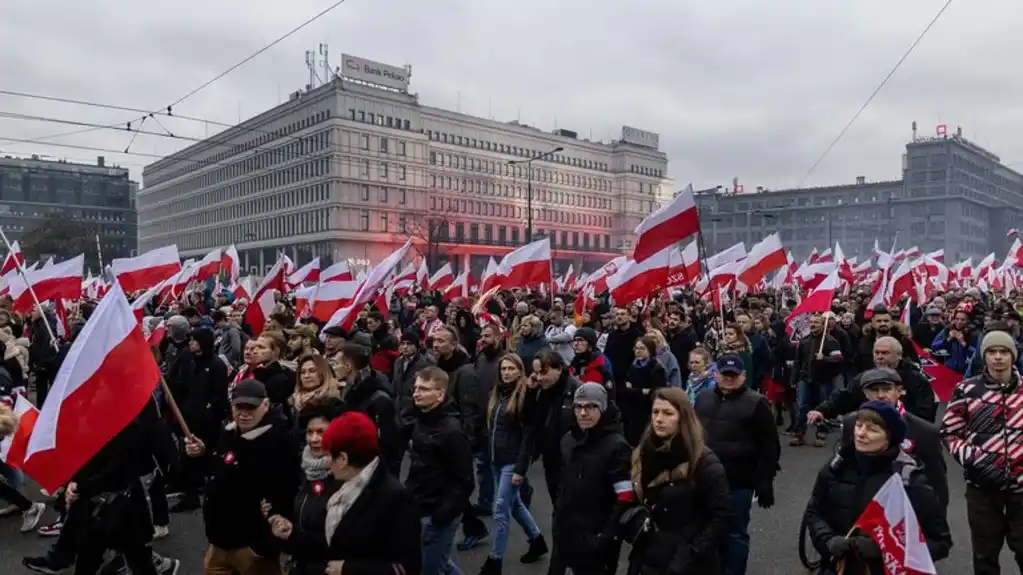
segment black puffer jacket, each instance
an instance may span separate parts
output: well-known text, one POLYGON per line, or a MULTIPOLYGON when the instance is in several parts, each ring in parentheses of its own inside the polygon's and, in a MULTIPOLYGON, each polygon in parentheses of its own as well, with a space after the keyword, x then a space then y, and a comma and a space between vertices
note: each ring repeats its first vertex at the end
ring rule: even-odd
POLYGON ((470 358, 462 349, 455 349, 450 358, 437 358, 437 366, 444 370, 449 376, 448 395, 455 403, 458 408, 463 431, 469 439, 474 452, 478 453, 484 444, 486 428, 485 420, 487 400, 470 358))
POLYGON ((415 498, 422 516, 431 518, 435 526, 446 526, 456 519, 467 506, 474 487, 473 456, 467 439, 462 432, 456 405, 449 403, 426 412, 416 410, 416 419, 411 433, 410 450, 410 466, 405 485, 415 498))
MULTIPOLYGON (((818 474, 805 512, 805 516, 813 545, 824 559, 823 563, 834 566, 835 560, 829 555, 828 542, 835 537, 845 537, 868 504, 893 473, 902 477, 904 486, 917 518, 932 559, 938 561, 947 557, 953 543, 944 512, 934 492, 928 484, 926 477, 913 459, 895 446, 879 455, 858 458, 854 447, 846 445, 818 474)), ((865 562, 851 551, 845 558, 845 574, 860 575, 868 569, 870 573, 885 573, 884 566, 879 562, 865 562)))
POLYGON ((665 445, 658 449, 634 454, 632 466, 633 483, 642 503, 651 511, 651 519, 657 529, 636 542, 630 555, 630 572, 683 574, 694 573, 719 573, 719 541, 726 529, 729 516, 729 486, 722 464, 710 449, 704 448, 694 471, 691 467, 690 459, 676 438, 670 445, 665 445))
POLYGON ((577 573, 598 573, 608 565, 616 563, 619 547, 614 544, 615 527, 622 512, 628 507, 628 503, 620 500, 618 494, 620 488, 631 492, 631 449, 623 434, 619 412, 611 402, 596 426, 583 432, 576 423, 561 441, 563 465, 561 485, 554 512, 553 534, 562 560, 577 573))
POLYGON ((285 543, 284 549, 293 559, 291 575, 320 575, 325 572, 327 561, 327 543, 325 537, 325 521, 329 499, 343 484, 329 475, 321 480, 304 480, 295 500, 292 520, 293 528, 291 536, 285 543))
POLYGON ((732 488, 767 489, 772 483, 779 466, 780 452, 780 442, 771 407, 764 396, 744 386, 726 395, 717 387, 707 393, 701 393, 697 396, 694 407, 706 434, 707 446, 714 450, 726 470, 729 484, 732 488))
POLYGON ((542 458, 544 467, 550 470, 560 470, 562 465, 561 440, 570 431, 575 422, 574 411, 574 394, 582 383, 565 369, 556 384, 548 390, 541 390, 537 393, 533 415, 534 456, 542 458))
POLYGON ((532 458, 532 429, 526 418, 529 406, 525 405, 527 401, 527 394, 521 394, 516 399, 515 412, 510 411, 514 395, 515 384, 499 384, 494 391, 496 395, 488 414, 488 450, 491 462, 497 466, 514 465, 514 473, 525 476, 532 458))
POLYGON ((366 414, 377 426, 382 457, 388 469, 395 473, 399 471, 405 448, 399 423, 396 398, 385 376, 372 368, 365 368, 357 374, 354 380, 345 387, 342 398, 344 412, 354 411, 366 414))
MULTIPOLYGON (((902 386, 905 393, 902 400, 906 410, 920 418, 933 423, 937 413, 937 403, 929 382, 917 364, 903 358, 896 370, 902 380, 902 386)), ((829 418, 837 417, 856 410, 866 401, 861 384, 861 374, 859 374, 844 388, 834 391, 831 397, 815 408, 829 418)))
MULTIPOLYGON (((252 378, 262 382, 266 388, 268 398, 272 406, 286 408, 289 400, 294 392, 297 379, 295 373, 278 362, 273 362, 264 366, 258 367, 252 370, 252 378)), ((285 415, 290 418, 291 414, 285 411, 285 415)))

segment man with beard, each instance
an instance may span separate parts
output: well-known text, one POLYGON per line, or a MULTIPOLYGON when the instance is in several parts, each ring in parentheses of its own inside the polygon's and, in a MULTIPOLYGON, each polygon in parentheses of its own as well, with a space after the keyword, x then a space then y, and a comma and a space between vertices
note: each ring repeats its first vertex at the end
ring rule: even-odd
POLYGON ((400 468, 405 449, 405 444, 402 438, 397 415, 397 402, 389 382, 385 376, 369 366, 369 347, 350 341, 342 346, 336 370, 339 381, 345 382, 342 397, 345 412, 356 411, 366 414, 373 420, 379 432, 379 442, 384 462, 389 470, 397 477, 400 473, 400 468))
POLYGON ((885 306, 878 306, 874 309, 869 323, 863 327, 857 355, 857 366, 859 372, 865 371, 874 367, 873 349, 876 339, 883 336, 890 336, 895 338, 903 348, 904 357, 919 364, 919 358, 908 337, 908 326, 903 326, 894 322, 890 312, 885 306))
MULTIPOLYGON (((487 400, 470 358, 466 352, 458 346, 457 334, 448 326, 442 326, 433 332, 433 348, 438 368, 447 373, 449 380, 446 393, 456 405, 462 429, 469 441, 473 453, 481 453, 485 440, 485 417, 487 400)), ((487 537, 489 531, 483 523, 476 515, 472 506, 467 505, 462 518, 463 540, 457 545, 460 550, 470 549, 487 537)))
POLYGON ((628 372, 634 361, 634 348, 637 340, 645 334, 641 324, 633 320, 630 311, 624 307, 616 307, 613 316, 614 326, 609 332, 605 352, 610 362, 616 388, 625 388, 628 372))
MULTIPOLYGON (((810 321, 810 334, 799 342, 793 375, 796 384, 799 413, 795 428, 795 437, 790 443, 791 447, 805 445, 805 434, 807 427, 807 418, 811 409, 830 395, 835 379, 842 371, 843 358, 840 346, 837 340, 824 331, 824 318, 820 315, 813 315, 810 321)), ((825 447, 828 429, 823 425, 817 424, 815 447, 825 447)))
POLYGON ((688 361, 689 353, 696 347, 697 341, 696 333, 687 319, 683 310, 675 309, 667 314, 667 327, 665 335, 672 353, 679 361, 680 375, 683 382, 688 378, 689 372, 688 361))
MULTIPOLYGON (((498 362, 505 352, 505 341, 500 326, 492 323, 485 326, 481 331, 478 350, 474 362, 474 368, 480 388, 480 397, 488 398, 498 376, 498 362)), ((494 492, 494 482, 492 468, 482 446, 479 452, 474 453, 477 477, 477 481, 479 485, 475 509, 477 516, 490 516, 492 511, 494 492)))

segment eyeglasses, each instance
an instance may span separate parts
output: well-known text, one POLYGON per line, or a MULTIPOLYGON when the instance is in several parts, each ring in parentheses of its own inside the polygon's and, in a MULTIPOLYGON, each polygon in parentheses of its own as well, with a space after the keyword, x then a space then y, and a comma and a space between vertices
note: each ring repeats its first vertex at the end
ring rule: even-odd
POLYGON ((575 411, 595 411, 600 408, 595 404, 581 403, 579 404, 574 404, 573 407, 575 411))

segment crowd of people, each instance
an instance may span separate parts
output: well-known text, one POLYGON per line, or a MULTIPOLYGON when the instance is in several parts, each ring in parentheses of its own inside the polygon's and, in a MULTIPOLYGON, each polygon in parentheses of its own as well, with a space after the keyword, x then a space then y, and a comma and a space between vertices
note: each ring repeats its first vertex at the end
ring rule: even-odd
MULTIPOLYGON (((152 540, 171 536, 172 515, 201 510, 208 546, 204 558, 206 574, 264 575, 285 572, 302 575, 462 573, 458 553, 484 544, 490 548, 480 574, 499 574, 512 562, 547 562, 547 574, 746 574, 752 545, 749 527, 753 505, 770 510, 782 461, 781 436, 793 449, 825 449, 829 433, 840 430, 834 453, 822 450, 822 466, 808 500, 784 504, 803 506, 811 544, 822 555, 821 573, 883 573, 881 550, 870 536, 851 528, 875 493, 893 474, 900 475, 934 562, 949 556, 952 542, 946 515, 949 501, 945 451, 963 468, 975 574, 999 574, 998 556, 1006 540, 1023 568, 1023 389, 1018 385, 1022 349, 1018 301, 972 289, 938 296, 923 307, 911 303, 868 309, 869 292, 834 299, 831 313, 813 314, 807 334, 794 342, 786 331, 784 319, 796 304, 780 292, 739 298, 724 311, 683 292, 674 299, 615 307, 600 299, 592 310, 573 316, 572 293, 549 299, 530 292, 503 292, 487 304, 483 326, 469 304, 457 299, 448 303, 421 293, 394 298, 388 310, 367 305, 350 331, 297 317, 286 298, 262 327, 244 324, 246 301, 198 295, 152 312, 147 331, 163 323, 167 334, 152 347, 167 384, 157 389, 152 403, 50 499, 59 521, 39 525, 46 505, 26 496, 24 478, 17 469, 1 464, 0 497, 11 503, 2 513, 22 513, 24 531, 55 538, 45 556, 24 558, 24 567, 51 574, 74 567, 75 574, 130 572, 136 575, 176 575, 181 562, 153 551, 152 540), (939 423, 937 403, 917 349, 963 375, 939 423), (530 508, 540 476, 553 505, 550 533, 543 533, 530 508), (524 549, 509 549, 513 523, 526 535, 524 549), (908 304, 912 326, 897 322, 908 304)), ((53 321, 45 308, 22 320, 0 301, 0 396, 12 397, 33 385, 41 405, 78 327, 55 347, 43 322, 53 321)), ((16 424, 10 409, 0 410, 0 435, 10 434, 16 424)))

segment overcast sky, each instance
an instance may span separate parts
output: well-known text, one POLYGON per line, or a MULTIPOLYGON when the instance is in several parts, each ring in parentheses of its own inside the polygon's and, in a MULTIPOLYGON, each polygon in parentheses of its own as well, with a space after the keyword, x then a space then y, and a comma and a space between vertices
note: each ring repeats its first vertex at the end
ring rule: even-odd
MULTIPOLYGON (((340 7, 178 106, 176 112, 228 123, 260 113, 308 81, 303 52, 327 42, 336 66, 342 52, 395 65, 413 65, 412 89, 424 104, 505 120, 517 119, 543 129, 568 128, 595 139, 617 138, 623 123, 658 133, 679 187, 691 181, 698 188, 730 183, 734 176, 749 190, 759 185, 775 188, 797 186, 823 151, 941 7, 945 0, 853 0, 818 2, 802 0, 627 1, 595 0, 348 0, 340 7)), ((147 108, 164 107, 326 7, 335 0, 184 0, 160 4, 123 0, 50 0, 41 3, 10 2, 0 18, 0 89, 147 108)), ((1015 70, 1023 44, 1017 33, 1023 23, 1017 0, 958 0, 949 9, 878 97, 806 183, 823 185, 901 177, 901 155, 915 119, 924 133, 933 133, 937 124, 962 125, 964 134, 1023 170, 1023 80, 1015 70)), ((6 141, 1 138, 35 138, 74 131, 74 126, 0 118, 0 149, 6 154, 42 154, 92 162, 97 152, 6 141)), ((131 113, 0 96, 0 111, 110 124, 138 118, 131 113)), ((123 150, 131 136, 107 129, 48 141, 123 150)), ((134 152, 163 155, 184 146, 181 141, 140 135, 129 148, 134 152)), ((198 138, 207 134, 204 124, 160 118, 169 131, 198 138)), ((130 165, 136 178, 149 158, 106 154, 109 161, 130 165)))

